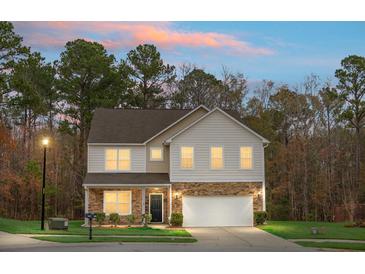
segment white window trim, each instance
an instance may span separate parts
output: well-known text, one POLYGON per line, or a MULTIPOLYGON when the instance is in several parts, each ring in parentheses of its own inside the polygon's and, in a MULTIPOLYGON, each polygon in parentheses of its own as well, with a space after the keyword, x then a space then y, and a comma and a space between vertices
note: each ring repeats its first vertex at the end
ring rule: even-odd
POLYGON ((191 145, 181 145, 179 148, 179 164, 180 170, 191 170, 195 169, 195 147, 191 145), (183 147, 191 147, 193 151, 192 156, 192 167, 190 168, 186 168, 182 167, 182 155, 181 151, 183 147))
POLYGON ((108 147, 104 149, 104 171, 108 172, 125 171, 131 171, 132 169, 132 153, 131 148, 109 147, 108 147), (108 149, 115 150, 117 150, 117 168, 115 169, 107 169, 106 166, 106 152, 108 149), (130 162, 129 169, 119 169, 119 150, 127 150, 129 151, 130 159, 129 158, 130 162))
POLYGON ((163 147, 159 147, 155 146, 157 147, 150 147, 150 151, 149 156, 150 161, 159 162, 164 161, 164 151, 163 147), (161 151, 161 159, 152 159, 152 150, 154 149, 160 149, 161 151))
POLYGON ((210 170, 221 170, 225 168, 225 163, 224 150, 224 146, 222 145, 210 145, 209 148, 209 164, 210 170), (218 147, 222 148, 222 167, 220 168, 213 168, 212 165, 212 153, 211 149, 214 147, 218 147))
POLYGON ((254 150, 253 146, 249 145, 241 145, 239 148, 239 169, 242 170, 253 170, 254 168, 254 150), (244 147, 251 147, 251 153, 252 151, 251 160, 251 168, 242 168, 241 161, 241 148, 244 147))
POLYGON ((128 192, 130 193, 129 210, 128 214, 122 214, 118 212, 114 212, 117 213, 121 216, 126 216, 132 214, 132 191, 128 191, 118 190, 112 191, 108 190, 110 191, 103 191, 103 211, 108 217, 110 213, 106 213, 105 210, 105 203, 106 205, 105 198, 105 193, 107 192, 111 193, 116 192, 128 192))
POLYGON ((149 214, 151 214, 151 195, 161 195, 162 203, 162 222, 152 222, 155 223, 164 223, 164 197, 163 193, 149 193, 149 214))

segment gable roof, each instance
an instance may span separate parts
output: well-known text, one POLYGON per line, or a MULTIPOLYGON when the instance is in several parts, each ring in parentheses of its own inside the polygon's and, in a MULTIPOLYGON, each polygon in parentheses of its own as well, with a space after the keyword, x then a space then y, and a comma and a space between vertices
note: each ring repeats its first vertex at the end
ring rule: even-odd
POLYGON ((190 112, 192 110, 160 109, 110 109, 100 108, 95 110, 91 124, 91 127, 88 139, 88 143, 136 143, 141 144, 190 112))
POLYGON ((205 109, 207 113, 186 128, 169 139, 173 138, 207 116, 214 111, 218 109, 223 113, 261 139, 266 143, 270 142, 244 125, 239 113, 235 111, 224 111, 218 108, 211 111, 206 107, 202 105, 194 109, 119 109, 110 109, 102 108, 96 109, 91 123, 91 127, 88 139, 88 143, 97 144, 129 144, 142 145, 150 141, 199 109, 205 109))
POLYGON ((166 143, 170 143, 173 139, 192 127, 196 124, 203 120, 210 115, 215 112, 218 111, 248 131, 260 139, 264 143, 270 143, 268 140, 257 133, 245 125, 243 124, 243 120, 242 120, 237 112, 233 111, 224 111, 217 107, 212 110, 185 128, 168 139, 167 138, 166 143))

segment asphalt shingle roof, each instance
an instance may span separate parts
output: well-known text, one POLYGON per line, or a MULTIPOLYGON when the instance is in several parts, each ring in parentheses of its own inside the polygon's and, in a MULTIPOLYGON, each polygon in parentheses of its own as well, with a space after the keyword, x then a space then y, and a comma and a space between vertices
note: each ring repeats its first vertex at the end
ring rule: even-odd
POLYGON ((143 143, 190 112, 192 110, 160 109, 149 110, 143 109, 108 109, 100 108, 95 111, 91 124, 91 128, 88 139, 88 143, 143 143))
MULTIPOLYGON (((88 139, 88 143, 143 143, 193 110, 189 109, 112 109, 100 108, 95 111, 91 124, 91 128, 88 139)), ((240 122, 243 123, 238 112, 227 110, 225 112, 240 122)))
POLYGON ((87 173, 83 183, 85 185, 113 185, 134 184, 153 185, 166 184, 170 184, 169 175, 166 173, 87 173))

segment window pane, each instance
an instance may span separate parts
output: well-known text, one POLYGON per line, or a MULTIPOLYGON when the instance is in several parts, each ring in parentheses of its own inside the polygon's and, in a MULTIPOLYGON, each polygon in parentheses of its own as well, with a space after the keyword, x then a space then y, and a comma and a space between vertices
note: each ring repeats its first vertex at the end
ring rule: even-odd
POLYGON ((180 158, 181 164, 181 168, 192 168, 193 166, 193 147, 181 147, 181 160, 180 158))
POLYGON ((105 202, 115 202, 113 203, 117 202, 117 193, 115 192, 104 192, 104 198, 105 202))
POLYGON ((117 150, 115 149, 106 149, 106 159, 107 161, 111 160, 115 160, 116 162, 117 158, 117 150))
POLYGON ((154 160, 161 160, 162 158, 162 149, 158 148, 151 148, 151 159, 154 160))
POLYGON ((216 158, 218 159, 212 159, 211 162, 211 168, 214 169, 219 169, 223 168, 223 159, 216 158))
POLYGON ((193 156, 193 147, 183 147, 182 146, 181 151, 182 158, 192 158, 193 156))
POLYGON ((252 147, 241 147, 241 158, 252 158, 252 147))
POLYGON ((119 159, 122 160, 120 159, 125 160, 129 160, 130 158, 130 150, 128 149, 119 149, 119 159))
POLYGON ((105 169, 108 170, 116 170, 117 168, 117 161, 106 161, 105 165, 105 169))
POLYGON ((113 203, 106 203, 105 206, 105 213, 118 213, 117 204, 113 203))
POLYGON ((192 168, 193 163, 192 159, 182 159, 181 162, 181 167, 184 168, 192 168))
POLYGON ((118 169, 121 170, 130 170, 130 161, 128 160, 120 160, 119 163, 118 169))
POLYGON ((251 159, 242 159, 242 168, 247 169, 251 169, 252 167, 252 163, 251 159))
POLYGON ((130 192, 128 191, 124 191, 122 192, 118 192, 118 202, 121 203, 129 203, 130 201, 130 192))
POLYGON ((119 204, 118 206, 120 215, 121 214, 129 214, 130 212, 130 204, 128 203, 122 203, 124 204, 119 204))

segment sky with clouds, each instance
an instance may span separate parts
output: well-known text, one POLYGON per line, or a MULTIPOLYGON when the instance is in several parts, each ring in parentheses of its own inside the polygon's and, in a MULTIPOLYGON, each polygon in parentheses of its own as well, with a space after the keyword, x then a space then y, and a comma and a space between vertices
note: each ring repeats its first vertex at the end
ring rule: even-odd
POLYGON ((365 56, 365 22, 13 22, 16 32, 22 36, 25 44, 42 53, 49 62, 58 58, 63 49, 66 42, 77 38, 81 38, 102 43, 117 59, 124 58, 127 52, 142 43, 152 43, 156 45, 165 61, 178 66, 183 63, 191 63, 203 68, 208 72, 219 75, 223 65, 229 68, 234 72, 243 72, 251 82, 268 79, 283 83, 295 84, 301 82, 305 76, 314 73, 320 76, 324 81, 328 78, 334 78, 334 71, 339 67, 341 59, 351 54, 355 54, 365 56))

